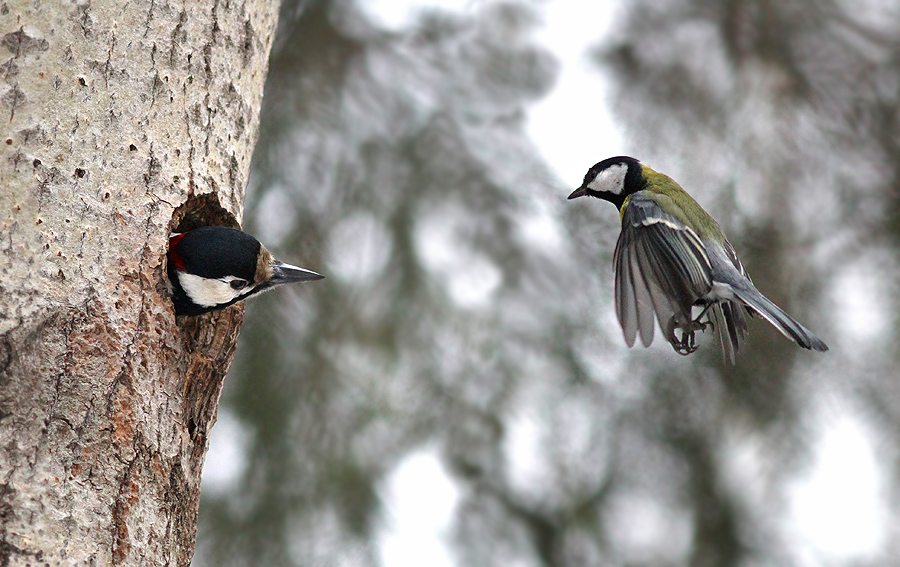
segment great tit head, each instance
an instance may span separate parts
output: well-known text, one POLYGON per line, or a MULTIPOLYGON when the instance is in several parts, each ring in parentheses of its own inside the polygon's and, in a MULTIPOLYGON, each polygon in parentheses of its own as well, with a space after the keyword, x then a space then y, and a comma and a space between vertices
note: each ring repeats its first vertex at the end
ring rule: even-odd
POLYGON ((568 200, 587 195, 609 201, 620 207, 627 196, 632 194, 642 189, 646 183, 640 162, 634 158, 626 156, 618 156, 603 160, 590 168, 586 174, 582 185, 568 196, 568 200))

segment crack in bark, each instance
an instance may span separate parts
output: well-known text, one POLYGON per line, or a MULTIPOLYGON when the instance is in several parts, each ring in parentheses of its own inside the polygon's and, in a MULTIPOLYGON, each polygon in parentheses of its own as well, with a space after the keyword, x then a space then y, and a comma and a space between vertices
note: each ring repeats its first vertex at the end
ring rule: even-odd
MULTIPOLYGON (((5 374, 12 361, 12 348, 9 339, 9 335, 15 328, 0 336, 0 375, 5 374)), ((6 380, 0 380, 0 388, 5 384, 6 380)), ((0 421, 3 417, 2 411, 0 411, 0 421)))
POLYGON ((150 184, 159 173, 162 167, 162 166, 158 158, 154 155, 153 143, 151 143, 149 147, 149 157, 147 173, 143 177, 146 188, 149 188, 150 184))
POLYGON ((131 459, 119 482, 119 491, 113 507, 112 522, 112 534, 113 538, 112 549, 113 564, 119 564, 124 562, 131 548, 127 519, 135 499, 134 488, 130 483, 139 457, 131 459))
POLYGON ((0 44, 4 45, 13 54, 13 58, 18 58, 23 56, 34 50, 45 51, 49 48, 49 42, 45 39, 40 39, 30 36, 24 30, 24 26, 22 26, 16 31, 5 34, 0 40, 0 44))
MULTIPOLYGON (((176 49, 187 40, 187 34, 184 29, 184 25, 187 20, 187 15, 183 5, 177 23, 171 35, 171 45, 169 57, 169 62, 172 67, 176 67, 176 49)), ((187 63, 190 64, 190 59, 187 63)))
POLYGON ((203 142, 203 145, 205 153, 204 157, 208 157, 210 154, 210 138, 212 134, 212 125, 216 112, 215 108, 210 105, 210 95, 208 91, 204 97, 204 107, 206 108, 207 118, 205 126, 205 138, 203 142))
POLYGON ((116 43, 116 36, 114 30, 111 33, 111 43, 109 49, 107 53, 107 58, 104 64, 103 69, 104 84, 107 89, 109 88, 109 78, 111 74, 111 64, 112 54, 114 50, 116 43))
POLYGON ((46 445, 47 436, 49 435, 49 425, 53 420, 59 400, 62 396, 61 391, 64 377, 70 375, 73 363, 73 354, 71 346, 70 334, 75 329, 74 320, 71 319, 64 322, 61 326, 64 338, 64 353, 62 367, 56 376, 53 391, 44 421, 43 436, 41 446, 46 445))
POLYGON ((93 22, 92 18, 90 16, 90 3, 77 6, 75 12, 77 13, 73 19, 79 24, 83 36, 87 39, 93 38, 94 35, 92 26, 93 22))
POLYGON ((192 196, 195 192, 196 185, 195 180, 196 174, 193 161, 195 150, 195 145, 191 128, 190 114, 187 105, 187 84, 183 83, 183 99, 185 102, 184 114, 186 131, 189 142, 189 149, 187 158, 189 173, 189 178, 188 197, 192 196))
POLYGON ((147 39, 151 26, 151 22, 153 19, 153 15, 155 8, 155 0, 151 0, 150 5, 148 9, 146 19, 144 23, 144 32, 143 37, 147 39))
POLYGON ((28 100, 25 94, 19 87, 18 81, 0 98, 2 102, 10 107, 10 115, 9 122, 12 123, 14 119, 16 108, 23 105, 28 100))
POLYGON ((41 441, 34 445, 32 453, 27 460, 32 475, 36 474, 41 452, 48 446, 48 440, 50 432, 49 424, 59 398, 59 394, 63 378, 68 372, 68 366, 70 362, 69 355, 71 351, 69 347, 69 336, 74 326, 74 321, 68 318, 60 323, 58 315, 54 315, 41 322, 31 339, 39 334, 43 337, 43 332, 47 329, 59 329, 63 337, 63 343, 66 354, 63 360, 63 368, 57 373, 50 403, 41 428, 41 441))

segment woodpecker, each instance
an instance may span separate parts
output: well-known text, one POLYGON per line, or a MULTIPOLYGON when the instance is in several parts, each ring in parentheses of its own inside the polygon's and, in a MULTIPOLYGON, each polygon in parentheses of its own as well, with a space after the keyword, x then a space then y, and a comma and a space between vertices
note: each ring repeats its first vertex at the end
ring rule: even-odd
POLYGON ((168 279, 167 285, 174 304, 176 315, 194 316, 227 307, 254 294, 271 289, 279 284, 317 280, 325 277, 317 273, 275 260, 271 253, 254 237, 239 230, 221 226, 206 226, 182 233, 175 233, 170 236, 167 267, 168 279))

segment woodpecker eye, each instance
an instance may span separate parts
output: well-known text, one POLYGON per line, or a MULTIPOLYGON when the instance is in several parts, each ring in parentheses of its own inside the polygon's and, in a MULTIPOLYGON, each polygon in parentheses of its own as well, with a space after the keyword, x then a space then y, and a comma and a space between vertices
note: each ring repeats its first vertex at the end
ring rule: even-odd
POLYGON ((230 281, 229 283, 232 289, 236 290, 240 290, 244 288, 248 285, 248 280, 237 278, 230 281))

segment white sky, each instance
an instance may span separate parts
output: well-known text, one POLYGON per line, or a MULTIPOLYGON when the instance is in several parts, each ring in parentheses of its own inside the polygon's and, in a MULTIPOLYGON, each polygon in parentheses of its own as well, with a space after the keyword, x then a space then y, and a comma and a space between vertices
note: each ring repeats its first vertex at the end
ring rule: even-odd
POLYGON ((454 565, 449 553, 447 544, 452 528, 452 520, 458 498, 458 489, 441 464, 437 450, 432 447, 426 447, 409 455, 399 463, 380 488, 380 496, 385 504, 384 521, 380 536, 381 560, 386 567, 410 566, 450 567, 454 565))
MULTIPOLYGON (((590 1, 560 0, 540 3, 545 24, 538 32, 537 39, 556 55, 562 67, 552 94, 530 109, 528 115, 528 132, 560 179, 574 188, 579 186, 588 167, 604 158, 621 153, 621 135, 613 123, 606 102, 606 84, 595 65, 590 64, 586 52, 606 31, 616 13, 617 0, 594 0, 590 1)), ((388 29, 400 29, 414 22, 416 13, 424 8, 438 8, 458 13, 475 11, 490 0, 360 0, 359 4, 371 20, 388 29)))
MULTIPOLYGON (((819 420, 820 431, 811 466, 788 486, 784 534, 797 544, 796 559, 804 565, 830 564, 875 558, 885 544, 888 510, 883 464, 878 460, 871 433, 849 411, 836 419, 819 420)), ((616 13, 616 0, 581 1, 560 0, 538 3, 545 17, 545 26, 538 31, 537 39, 555 54, 562 65, 557 83, 551 94, 528 111, 528 133, 560 180, 573 188, 579 185, 586 170, 598 160, 621 153, 621 135, 612 121, 606 102, 607 84, 595 65, 588 63, 586 51, 604 34, 616 13)), ((407 456, 386 479, 379 492, 386 509, 380 544, 381 558, 385 567, 455 566, 447 544, 459 490, 443 467, 435 448, 429 447, 407 456)), ((204 489, 221 490, 231 485, 243 471, 240 454, 247 441, 236 421, 220 408, 219 422, 213 430, 211 445, 204 473, 204 489)), ((454 12, 470 12, 488 0, 359 0, 359 4, 372 20, 387 28, 399 29, 414 21, 416 11, 423 7, 438 7, 454 12)), ((542 461, 537 453, 530 458, 522 452, 539 451, 542 444, 523 438, 514 449, 519 463, 542 461)))
POLYGON ((876 560, 885 543, 889 496, 884 475, 884 461, 879 459, 872 433, 860 419, 845 406, 828 411, 819 408, 815 413, 820 427, 815 444, 814 458, 808 470, 795 478, 788 490, 788 512, 786 532, 796 544, 794 548, 799 564, 812 566, 837 563, 851 564, 855 561, 876 560))
POLYGON ((606 101, 608 86, 597 65, 590 62, 587 52, 608 30, 618 9, 616 0, 596 0, 589 2, 577 2, 573 0, 546 2, 544 6, 545 25, 538 34, 538 40, 555 54, 561 65, 559 77, 552 93, 528 111, 528 132, 550 166, 559 178, 574 190, 580 185, 587 170, 594 164, 608 157, 622 154, 622 136, 615 124, 606 101))

